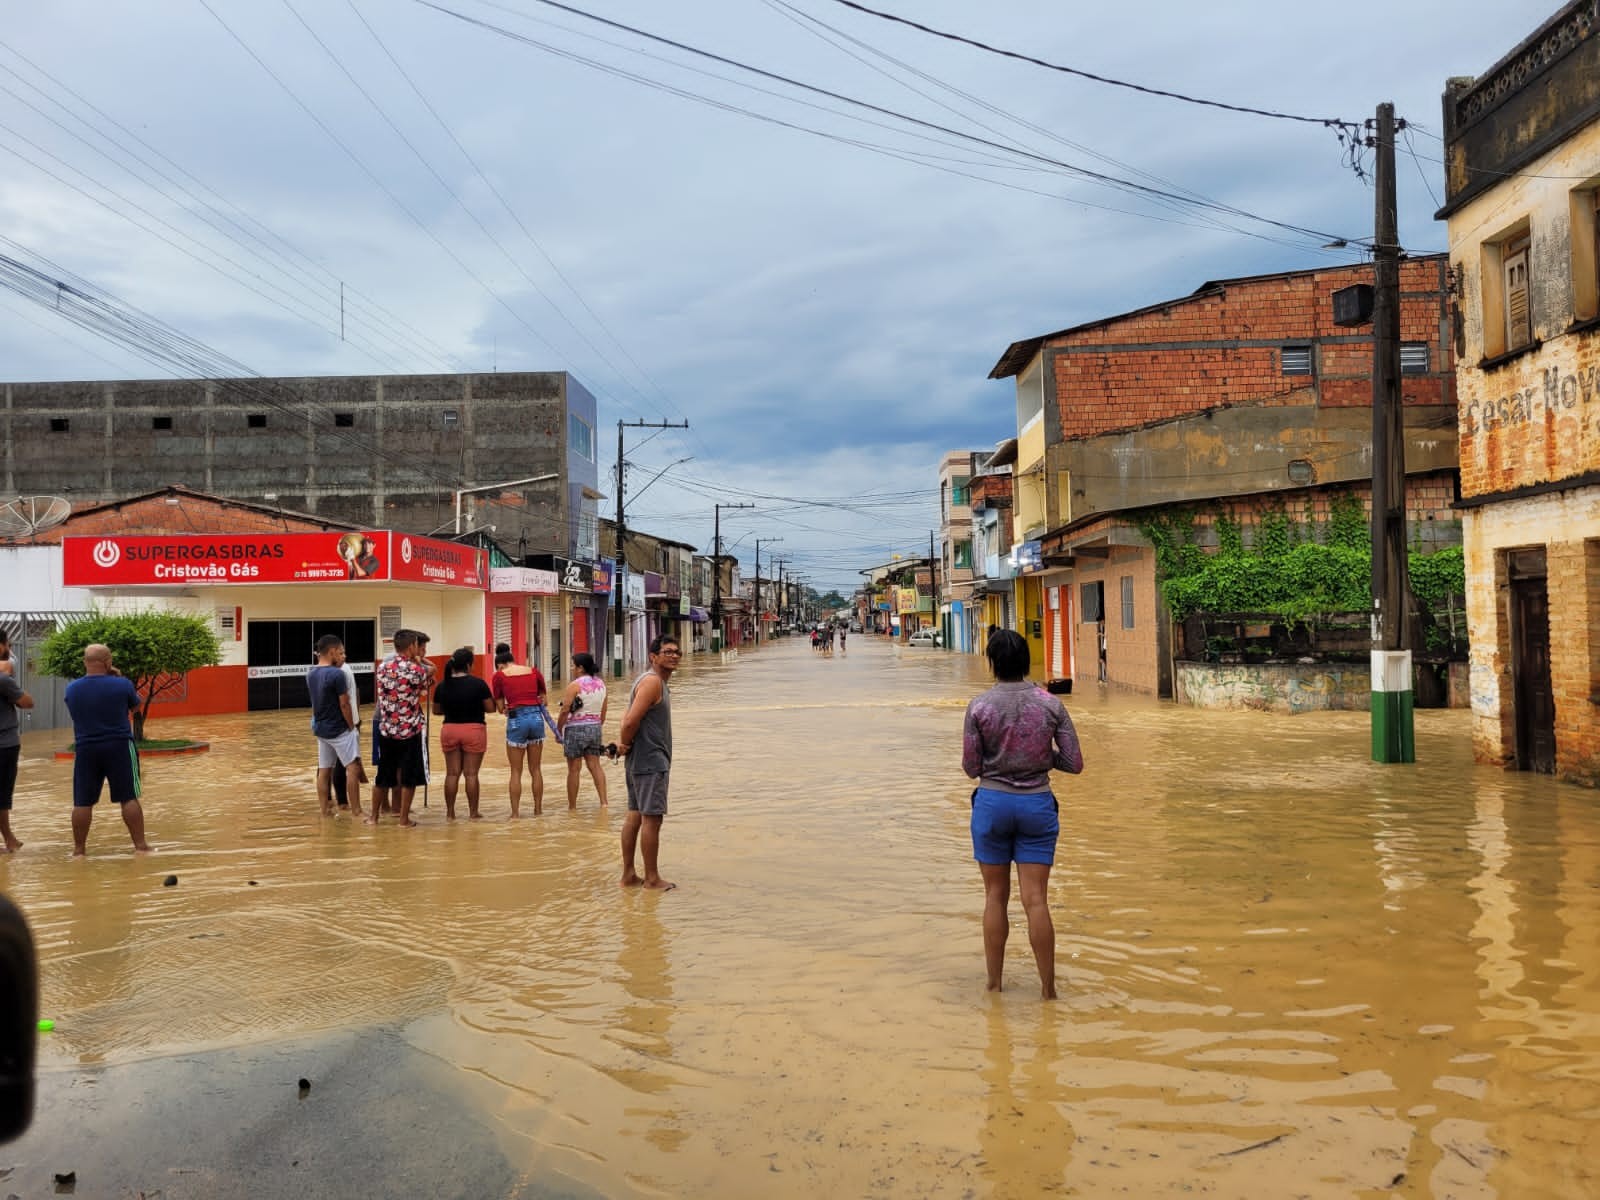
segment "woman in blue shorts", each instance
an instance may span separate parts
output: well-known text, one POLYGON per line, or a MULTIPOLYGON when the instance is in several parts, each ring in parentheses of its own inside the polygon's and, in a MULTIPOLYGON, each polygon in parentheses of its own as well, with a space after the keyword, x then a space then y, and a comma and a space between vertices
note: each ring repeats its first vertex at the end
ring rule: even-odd
POLYGON ((1026 641, 1015 631, 999 630, 990 637, 985 651, 997 684, 970 703, 965 716, 962 763, 965 774, 979 782, 972 794, 971 837, 985 887, 983 927, 988 990, 1001 991, 1005 945, 1009 928, 1010 863, 1015 862, 1032 947, 1045 999, 1055 999, 1054 930, 1047 902, 1048 880, 1059 832, 1058 805, 1048 783, 1051 769, 1080 774, 1084 764, 1074 726, 1060 698, 1027 681, 1031 658, 1026 641))

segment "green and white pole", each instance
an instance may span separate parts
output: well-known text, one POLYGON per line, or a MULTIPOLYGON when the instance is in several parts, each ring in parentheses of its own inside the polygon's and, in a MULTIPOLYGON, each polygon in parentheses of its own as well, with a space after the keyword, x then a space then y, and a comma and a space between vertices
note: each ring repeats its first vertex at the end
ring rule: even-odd
POLYGON ((1409 650, 1375 650, 1371 651, 1371 758, 1378 763, 1410 763, 1415 762, 1412 654, 1409 650))

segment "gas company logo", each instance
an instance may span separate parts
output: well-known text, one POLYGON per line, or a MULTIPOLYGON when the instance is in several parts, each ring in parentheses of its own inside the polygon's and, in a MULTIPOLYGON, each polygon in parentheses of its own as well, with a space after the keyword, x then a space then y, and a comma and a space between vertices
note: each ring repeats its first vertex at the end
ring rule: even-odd
POLYGON ((413 550, 412 543, 409 537, 404 537, 401 542, 400 549, 400 556, 402 561, 407 564, 411 563, 413 556, 413 550))
POLYGON ((97 542, 94 546, 92 552, 93 561, 104 570, 115 566, 120 561, 122 554, 119 545, 114 541, 108 539, 97 542))

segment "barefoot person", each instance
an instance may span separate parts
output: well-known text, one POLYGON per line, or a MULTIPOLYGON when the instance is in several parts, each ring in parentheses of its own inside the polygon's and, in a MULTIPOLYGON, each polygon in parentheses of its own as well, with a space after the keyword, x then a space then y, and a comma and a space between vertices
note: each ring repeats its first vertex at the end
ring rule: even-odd
MULTIPOLYGON (((376 673, 376 703, 379 738, 379 755, 375 786, 390 791, 401 827, 416 827, 410 815, 415 789, 426 782, 425 735, 425 705, 432 686, 432 669, 423 656, 426 640, 415 630, 403 629, 396 632, 393 641, 395 656, 381 664, 376 673)), ((368 823, 379 824, 382 815, 374 803, 368 823)))
POLYGON ((318 743, 317 791, 321 815, 330 817, 334 810, 333 780, 336 773, 345 777, 345 792, 356 816, 361 814, 359 787, 362 773, 359 723, 352 684, 353 676, 344 670, 345 650, 342 641, 336 634, 325 634, 316 642, 317 664, 307 672, 307 685, 312 705, 312 728, 318 743))
POLYGON ((1058 805, 1049 787, 1050 769, 1081 773, 1083 761, 1075 729, 1060 699, 1026 680, 1031 661, 1027 642, 1015 631, 1001 630, 991 636, 985 649, 997 684, 968 704, 964 725, 962 763, 965 774, 979 782, 972 795, 971 835, 985 890, 983 928, 988 990, 1001 991, 1003 961, 1009 926, 1010 864, 1016 862, 1021 896, 1044 999, 1056 998, 1054 929, 1047 903, 1047 886, 1059 831, 1058 805))
POLYGON ((6 854, 14 852, 24 845, 12 833, 10 818, 20 757, 19 709, 33 709, 34 701, 15 678, 15 664, 12 659, 8 632, 0 627, 0 833, 6 854))
POLYGON ((132 683, 114 669, 111 650, 103 644, 89 644, 84 651, 85 675, 69 683, 63 696, 74 727, 73 811, 71 816, 75 858, 84 856, 94 808, 107 784, 112 802, 120 806, 135 852, 148 852, 140 797, 141 789, 138 759, 129 715, 140 707, 140 698, 132 683))
POLYGON ((624 886, 642 885, 648 889, 671 890, 675 885, 661 877, 658 870, 659 843, 662 824, 668 808, 668 787, 672 753, 669 678, 680 662, 679 642, 670 635, 657 636, 649 646, 650 669, 634 683, 618 738, 618 752, 626 755, 628 809, 621 835, 623 870, 621 882, 624 886), (635 872, 634 855, 636 842, 642 852, 644 871, 642 878, 635 872))
POLYGON ((569 809, 576 809, 582 767, 586 764, 597 791, 601 807, 608 805, 606 776, 600 762, 603 726, 607 710, 608 696, 607 689, 593 655, 578 652, 572 658, 576 676, 564 691, 556 727, 562 744, 567 766, 566 789, 569 809))
POLYGON ((495 711, 495 702, 487 682, 472 673, 476 655, 472 647, 466 646, 454 651, 446 667, 445 677, 434 691, 432 713, 445 719, 440 732, 440 744, 446 760, 445 798, 447 820, 454 820, 458 790, 464 779, 469 820, 481 820, 479 771, 487 746, 486 714, 495 711))
POLYGON ((505 731, 507 759, 510 769, 509 795, 511 820, 520 817, 523 766, 526 762, 531 779, 534 816, 542 814, 543 793, 542 756, 546 725, 547 684, 538 668, 516 663, 509 645, 502 643, 496 647, 496 670, 490 682, 491 691, 500 711, 507 716, 505 731))

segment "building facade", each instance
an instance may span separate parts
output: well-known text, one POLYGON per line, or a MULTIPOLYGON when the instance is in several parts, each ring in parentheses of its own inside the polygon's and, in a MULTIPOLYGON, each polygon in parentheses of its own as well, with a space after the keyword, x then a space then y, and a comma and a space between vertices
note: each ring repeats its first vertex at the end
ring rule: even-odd
POLYGON ((1444 97, 1446 204, 1451 264, 1457 288, 1454 316, 1459 355, 1461 485, 1471 644, 1471 689, 1475 754, 1483 761, 1550 773, 1591 785, 1600 784, 1600 458, 1600 29, 1600 4, 1583 0, 1568 4, 1480 77, 1450 79, 1444 97))
POLYGON ((967 653, 973 649, 971 615, 974 572, 971 497, 971 481, 975 473, 975 461, 986 456, 981 451, 959 450, 946 453, 940 461, 939 476, 941 517, 939 535, 939 619, 945 647, 967 653))
POLYGON ((63 496, 77 507, 137 495, 177 481, 209 494, 297 511, 362 527, 399 529, 421 535, 457 533, 458 491, 551 474, 551 481, 460 496, 461 528, 494 527, 500 542, 534 552, 595 560, 597 481, 595 399, 566 372, 512 372, 484 374, 0 384, 1 493, 63 496))
MULTIPOLYGON (((1371 473, 1371 333, 1334 325, 1333 291, 1373 279, 1370 264, 1209 281, 1192 294, 1010 345, 989 376, 1015 379, 1017 416, 1013 520, 1014 622, 1029 640, 1038 672, 1102 682, 1165 697, 1172 694, 1172 628, 1160 599, 1154 553, 1138 524, 1153 512, 1176 505, 1198 510, 1255 496, 1304 507, 1302 492, 1342 491, 1366 495, 1371 473)), ((1419 513, 1441 485, 1452 496, 1456 469, 1455 396, 1446 257, 1439 255, 1406 259, 1401 266, 1402 365, 1408 490, 1419 513)), ((1412 533, 1443 544, 1460 539, 1454 521, 1434 514, 1412 533)))

